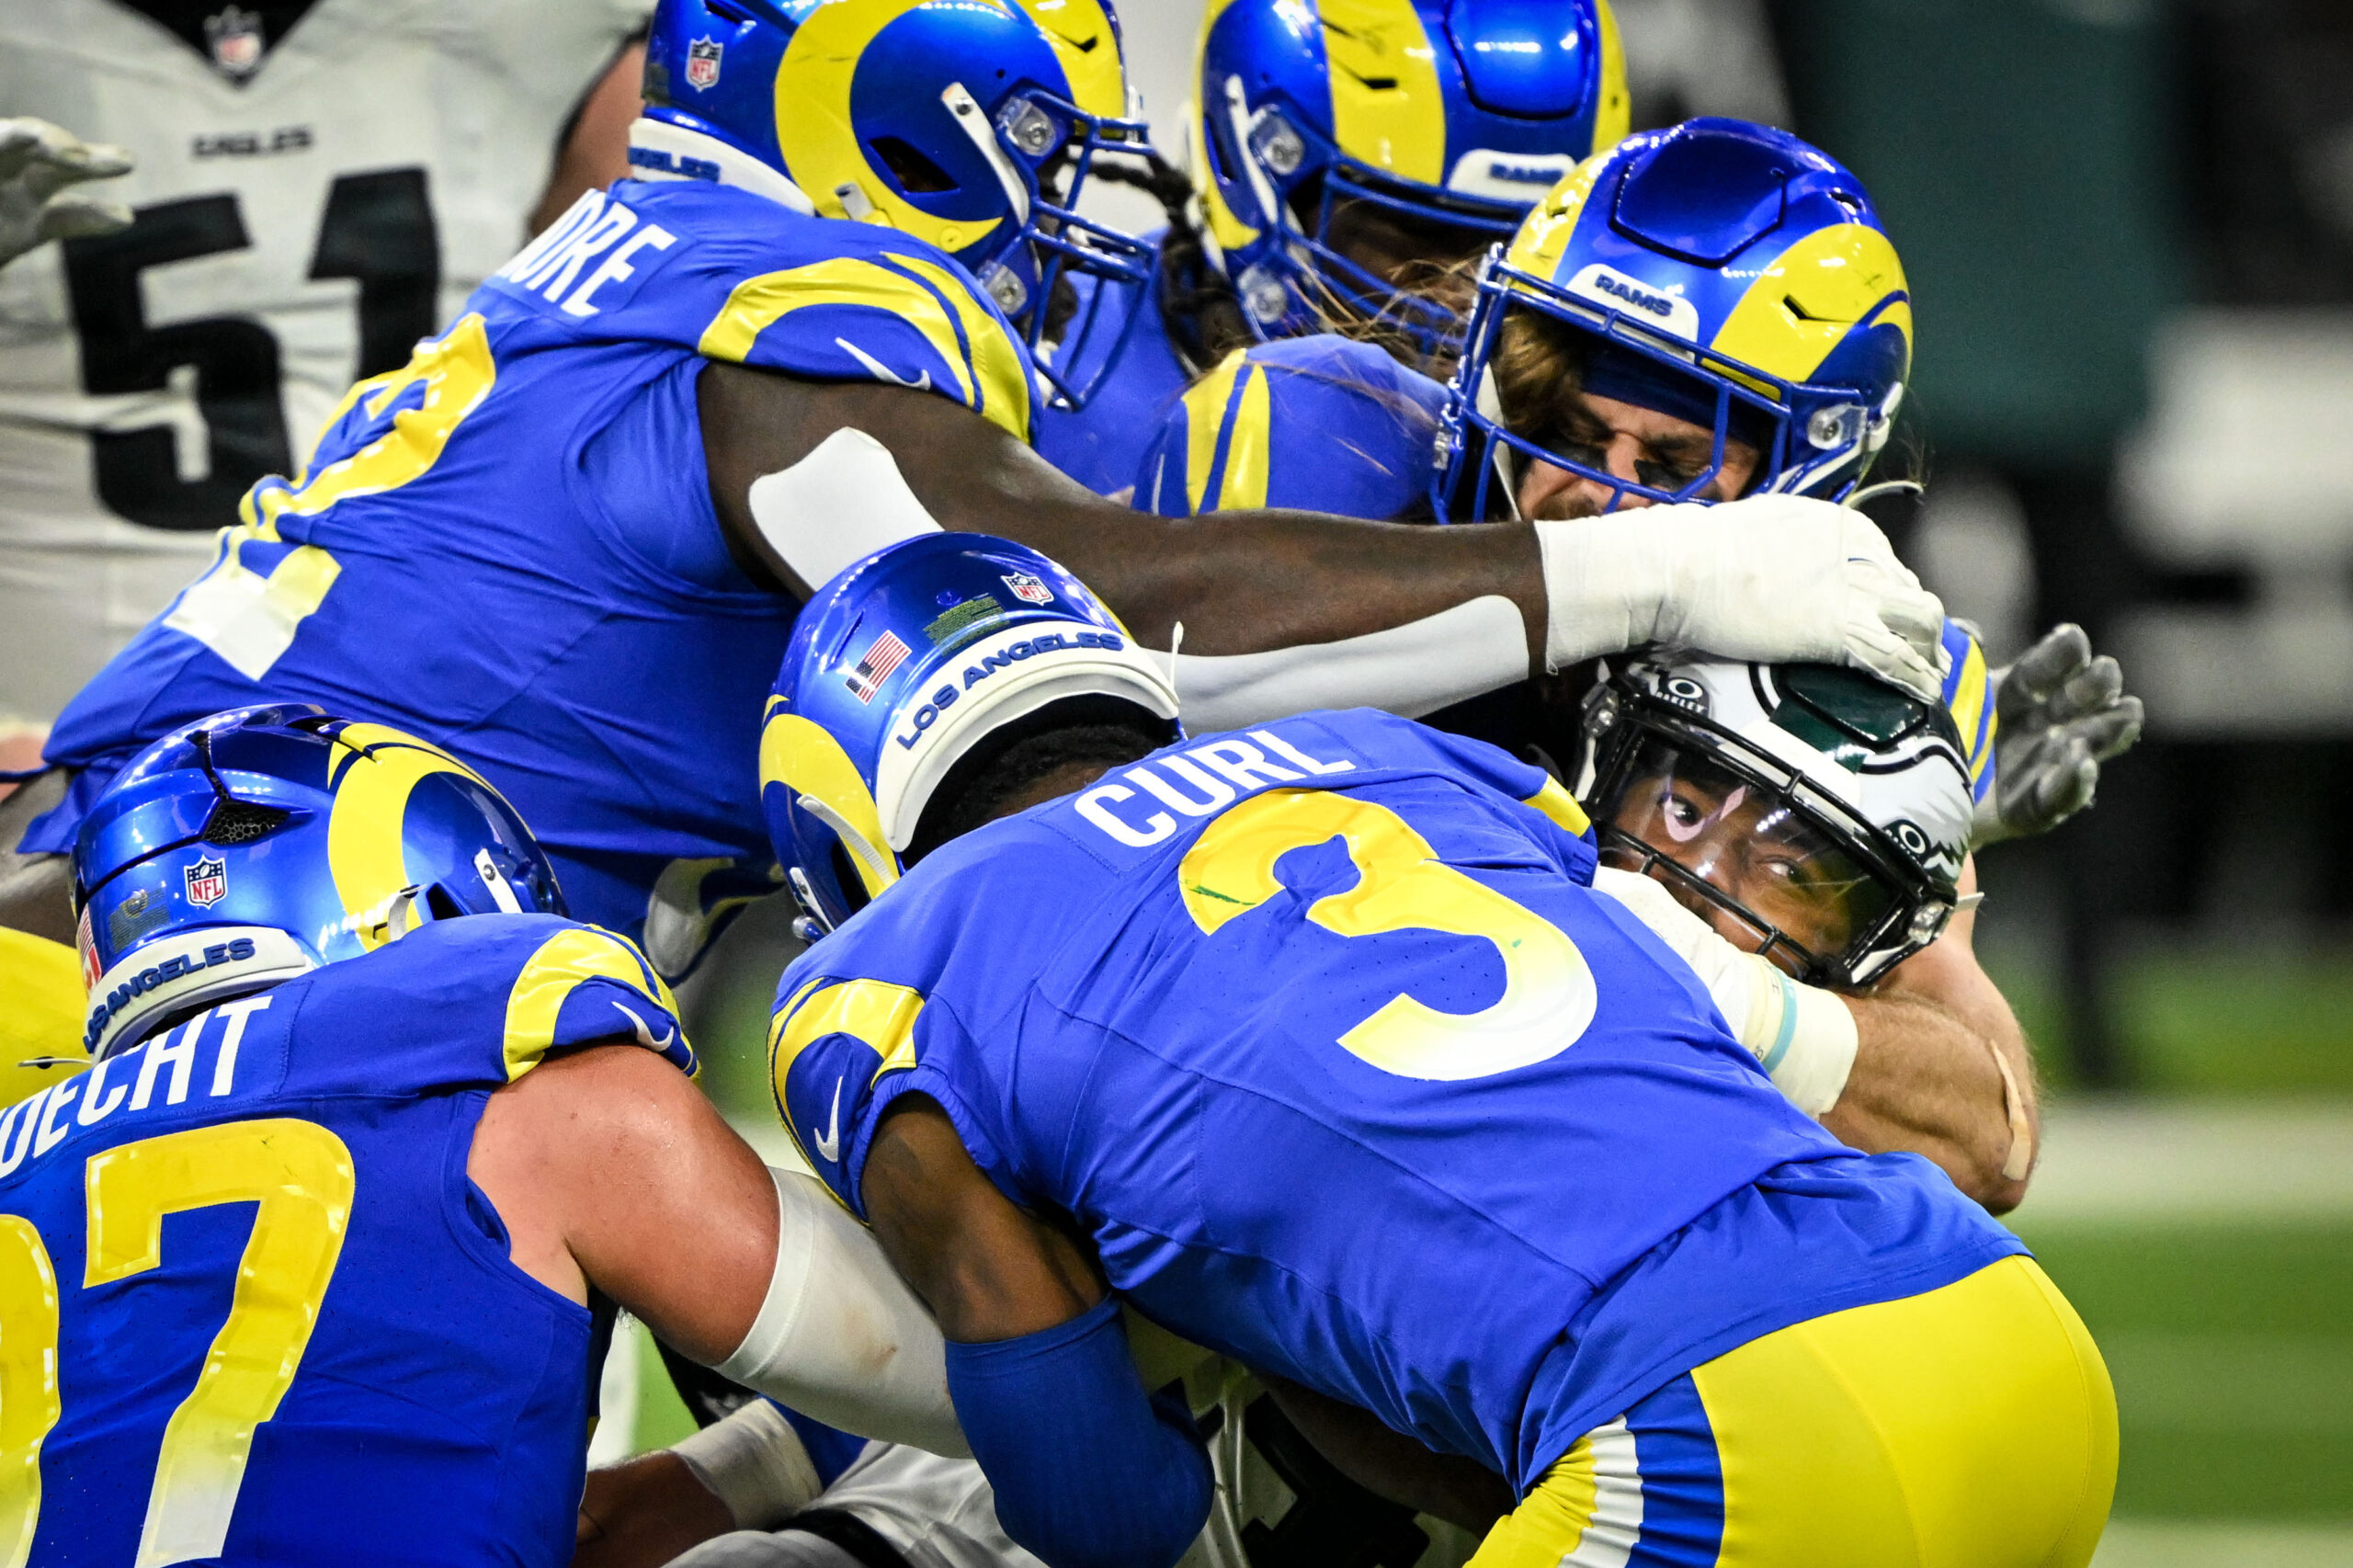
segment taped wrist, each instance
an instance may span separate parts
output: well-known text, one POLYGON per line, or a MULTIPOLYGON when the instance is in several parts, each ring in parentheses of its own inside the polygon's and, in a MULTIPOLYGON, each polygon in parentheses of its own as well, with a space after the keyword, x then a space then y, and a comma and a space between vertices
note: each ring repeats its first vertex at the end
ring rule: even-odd
POLYGON ((1770 1079, 1798 1108, 1817 1119, 1830 1111, 1842 1095, 1859 1049, 1859 1028, 1852 1011, 1836 993, 1795 981, 1759 954, 1742 955, 1753 968, 1748 1014, 1739 1028, 1740 1042, 1755 1052, 1770 1079))
POLYGON ((1667 638, 1675 629, 1665 625, 1670 606, 1689 591, 1676 574, 1697 563, 1711 571, 1721 567, 1720 551, 1709 545, 1722 535, 1722 519, 1710 517, 1708 507, 1684 502, 1595 517, 1536 522, 1548 602, 1547 664, 1550 671, 1667 638))
POLYGON ((1206 1522, 1212 1492, 1210 1463, 1186 1415, 1148 1400, 1128 1350, 1115 1300, 1108 1299, 1088 1312, 1055 1327, 1008 1341, 947 1346, 947 1379, 973 1451, 995 1489, 997 1518, 1009 1537, 1055 1568, 1171 1568, 1206 1522))
POLYGON ((779 1203, 779 1253, 767 1296, 745 1341, 716 1370, 822 1423, 861 1436, 905 1443, 953 1458, 968 1454, 949 1398, 941 1337, 926 1309, 900 1278, 870 1234, 813 1177, 771 1170, 779 1203))
POLYGON ((737 1529, 772 1530, 814 1499, 822 1488, 813 1462, 796 1431, 773 1403, 758 1399, 675 1445, 671 1451, 725 1507, 737 1529))

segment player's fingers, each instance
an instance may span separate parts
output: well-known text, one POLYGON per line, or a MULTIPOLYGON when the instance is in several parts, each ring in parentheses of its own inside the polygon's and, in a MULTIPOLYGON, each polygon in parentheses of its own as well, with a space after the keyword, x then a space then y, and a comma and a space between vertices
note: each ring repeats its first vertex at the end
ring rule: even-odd
POLYGON ((103 143, 86 143, 69 140, 65 145, 47 144, 33 153, 19 176, 23 187, 38 199, 44 200, 58 192, 83 181, 117 177, 131 171, 134 162, 124 149, 103 143))
POLYGON ((36 231, 41 240, 79 238, 111 233, 129 227, 135 219, 132 211, 127 205, 80 193, 71 193, 51 199, 42 210, 36 231))
POLYGON ((2120 698, 2109 709, 2070 725, 2070 733, 2083 741, 2097 760, 2105 763, 2127 752, 2139 739, 2144 723, 2144 709, 2141 698, 2129 696, 2120 698))
POLYGON ((38 127, 40 122, 18 119, 0 119, 0 181, 15 178, 40 152, 41 141, 38 127))
POLYGON ((2078 625, 2064 622, 2041 637, 2012 664, 2004 676, 1997 701, 2006 718, 2012 710, 2040 704, 2091 659, 2090 640, 2078 625))
POLYGON ((2048 766, 2037 769, 2020 814, 2018 829, 2029 833, 2047 832, 2090 804, 2096 791, 2098 767, 2086 744, 2072 738, 2048 766))
POLYGON ((2063 722, 2100 712, 2115 704, 2123 693, 2123 679, 2118 661, 2109 655, 2100 655, 2067 677, 2052 699, 2053 716, 2063 722))
POLYGON ((1922 587, 1909 571, 1892 562, 1850 555, 1847 564, 1847 581, 1852 590, 1867 598, 1871 615, 1891 633, 1917 649, 1923 657, 1933 663, 1942 633, 1945 616, 1940 599, 1922 587))
POLYGON ((1866 622, 1850 627, 1845 641, 1845 663, 1868 670, 1927 701, 1936 701, 1939 696, 1942 683, 1933 660, 1907 640, 1895 634, 1882 623, 1866 622))

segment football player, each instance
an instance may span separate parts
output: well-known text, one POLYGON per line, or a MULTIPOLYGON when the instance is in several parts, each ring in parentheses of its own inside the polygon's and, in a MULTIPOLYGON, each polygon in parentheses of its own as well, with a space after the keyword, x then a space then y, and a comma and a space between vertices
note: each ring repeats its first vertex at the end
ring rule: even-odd
MULTIPOLYGON (((1279 512, 1154 528, 1057 475, 1026 446, 1038 402, 1029 347, 1051 341, 1060 275, 1133 267, 1135 244, 1070 216, 1087 170, 1132 148, 1108 13, 1089 0, 1026 12, 995 2, 854 0, 788 15, 764 1, 663 0, 631 158, 645 179, 589 194, 489 280, 404 367, 354 387, 306 467, 254 486, 210 568, 73 702, 51 741, 52 774, 0 805, 0 925, 63 937, 63 852, 95 793, 142 744, 208 711, 271 698, 358 707, 464 749, 533 820, 579 914, 645 939, 659 971, 683 973, 725 909, 774 887, 743 713, 757 707, 805 589, 889 540, 963 522, 1051 546, 1158 646, 1192 635, 1177 671, 1218 722, 1337 700, 1413 702, 1429 682, 1472 690, 1641 641, 1683 641, 1745 655, 1856 661, 1930 692, 1940 612, 1864 518, 1782 496, 1629 530, 1613 518, 1465 529, 1388 528, 1279 512)), ((915 650, 860 642, 875 681, 915 650)), ((982 606, 945 605, 923 637, 945 636, 982 606)))
POLYGON ((1038 450, 1075 480, 1107 495, 1130 487, 1150 433, 1188 384, 1238 347, 1337 327, 1379 342, 1403 360, 1443 377, 1459 346, 1476 259, 1511 233, 1543 191, 1584 157, 1614 144, 1629 128, 1625 65, 1609 0, 1570 0, 1540 8, 1448 6, 1440 0, 1222 0, 1205 8, 1185 124, 1192 178, 1161 167, 1151 179, 1170 217, 1146 278, 1087 287, 1087 301, 1131 312, 1120 335, 1062 360, 1061 377, 1084 401, 1040 415, 1038 450))
POLYGON ((618 176, 639 64, 629 37, 642 28, 652 0, 442 0, 396 6, 276 0, 0 0, 0 110, 56 124, 12 120, 0 142, 0 258, 29 249, 0 271, 0 359, 7 366, 0 415, 0 621, 12 634, 0 673, 0 715, 43 724, 207 562, 243 492, 267 473, 290 472, 352 380, 394 369, 532 230, 534 210, 618 176), (64 176, 108 182, 50 199, 45 227, 20 220, 64 176))
POLYGON ((498 792, 451 755, 394 730, 284 706, 218 715, 147 748, 91 807, 74 852, 97 1065, 0 1114, 0 1561, 21 1564, 255 1561, 561 1564, 570 1559, 600 1345, 619 1302, 685 1353, 845 1426, 961 1454, 936 1329, 865 1235, 813 1180, 767 1170, 688 1082, 697 1068, 667 990, 627 939, 567 919, 550 862, 498 792))
MULTIPOLYGON (((1854 500, 1885 443, 1910 373, 1910 298, 1900 263, 1858 178, 1793 135, 1741 121, 1704 119, 1630 138, 1563 180, 1481 276, 1481 300, 1461 373, 1445 388, 1365 345, 1329 335, 1262 346, 1230 358, 1188 392, 1163 423, 1139 469, 1138 505, 1171 517, 1273 505, 1379 517, 1575 517, 1780 492, 1854 500)), ((2112 657, 2095 658, 2081 630, 2062 626, 1995 675, 1999 765, 1983 775, 1973 846, 2049 830, 2091 801, 2101 766, 2134 744, 2143 717, 2112 657)), ((1972 640, 1949 632, 1944 699, 1952 707, 1979 654, 1972 640)), ((1541 730, 1522 706, 1456 716, 1499 730, 1541 730)))
POLYGON ((940 1318, 955 1404, 1009 1536, 1050 1564, 1173 1563, 1209 1509, 1210 1471, 1182 1408, 1146 1394, 1117 1306, 1271 1375, 1278 1399, 1346 1469, 1442 1516, 1491 1530, 1475 1562, 1713 1561, 1735 1539, 1745 1563, 2086 1563, 2098 1538, 2115 1475, 2115 1409, 2097 1351, 2018 1243, 1916 1155, 1857 1155, 1809 1119, 1766 1070, 1808 1007, 1846 1006, 1774 965, 1869 980, 1923 947, 1952 916, 1972 799, 1959 737, 1942 710, 1836 668, 1663 664, 1621 686, 1593 767, 1614 852, 1633 854, 1762 942, 1771 1004, 1725 1009, 1654 934, 1641 871, 1617 873, 1628 902, 1597 893, 1592 824, 1558 783, 1495 750, 1377 713, 1323 713, 1184 740, 1165 673, 1069 574, 995 541, 944 540, 886 553, 826 588, 799 628, 767 724, 770 820, 824 937, 785 972, 770 1041, 778 1108, 819 1176, 855 1208, 940 1318), (859 644, 990 577, 1019 574, 1046 594, 904 663, 864 701, 859 644))

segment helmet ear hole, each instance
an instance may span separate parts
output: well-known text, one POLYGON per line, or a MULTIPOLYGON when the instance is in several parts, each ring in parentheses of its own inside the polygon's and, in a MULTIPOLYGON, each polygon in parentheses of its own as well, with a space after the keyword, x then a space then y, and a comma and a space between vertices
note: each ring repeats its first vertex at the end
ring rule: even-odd
POLYGON ((910 195, 944 193, 959 188, 958 182, 926 153, 900 137, 885 135, 870 140, 869 146, 904 192, 910 195))
POLYGON ((445 884, 436 881, 426 890, 424 901, 432 920, 436 922, 461 917, 471 913, 460 903, 445 884))

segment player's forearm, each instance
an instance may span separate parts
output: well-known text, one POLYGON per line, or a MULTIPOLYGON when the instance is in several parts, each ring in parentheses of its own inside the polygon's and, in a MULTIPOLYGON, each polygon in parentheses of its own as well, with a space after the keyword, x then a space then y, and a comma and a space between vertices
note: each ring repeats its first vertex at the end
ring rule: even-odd
POLYGON ((665 1450, 588 1472, 577 1524, 574 1568, 659 1568, 690 1548, 735 1528, 726 1506, 674 1455, 665 1450))
POLYGON ((804 593, 863 553, 905 533, 907 523, 1007 537, 1054 557, 1104 597, 1144 643, 1165 647, 1176 621, 1183 621, 1188 653, 1228 655, 1339 641, 1408 625, 1475 599, 1499 596, 1518 608, 1531 660, 1541 656, 1546 599, 1534 530, 1518 526, 1442 528, 1360 522, 1295 512, 1250 512, 1177 521, 1140 514, 1095 495, 1061 474, 1027 447, 950 399, 901 388, 811 383, 715 364, 698 383, 711 495, 740 562, 789 592, 804 593), (818 452, 842 430, 864 431, 888 450, 890 464, 858 468, 847 499, 813 479, 799 505, 773 483, 818 452), (795 530, 813 534, 807 551, 796 548, 795 530))
POLYGON ((1933 949, 1906 962, 1876 994, 1847 998, 1857 1020, 1860 1044, 1844 1092, 1823 1121, 1849 1144, 1875 1153, 1907 1151, 1926 1155, 1943 1167, 1961 1189, 1998 1214, 2015 1207, 2024 1196, 2036 1123, 2030 1065, 2024 1038, 2006 1005, 1987 981, 1980 988, 1933 949), (2022 1153, 2013 1115, 2023 1119, 2028 1148, 2022 1153), (1904 972, 1928 959, 1924 973, 1904 972))

